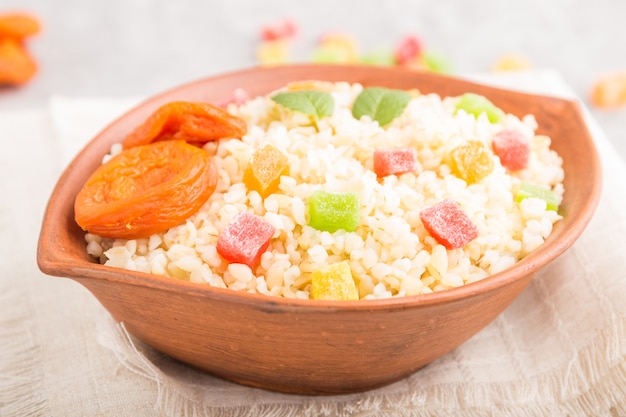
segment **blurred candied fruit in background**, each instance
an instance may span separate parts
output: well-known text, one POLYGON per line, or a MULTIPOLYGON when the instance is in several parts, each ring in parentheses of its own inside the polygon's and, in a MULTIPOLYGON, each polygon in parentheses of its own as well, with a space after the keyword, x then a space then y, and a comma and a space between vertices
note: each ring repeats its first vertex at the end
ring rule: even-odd
POLYGON ((532 67, 531 63, 526 57, 521 54, 517 53, 510 53, 500 56, 490 69, 494 72, 515 71, 523 70, 527 70, 532 67))
POLYGON ((356 40, 351 34, 340 32, 330 32, 322 35, 319 39, 316 47, 313 51, 311 59, 313 63, 334 63, 338 64, 345 63, 353 63, 358 61, 358 45, 356 40))
POLYGON ((291 40, 298 34, 298 27, 292 19, 287 18, 265 25, 261 28, 261 32, 260 36, 262 41, 257 50, 257 59, 263 65, 277 65, 289 62, 291 40))
POLYGON ((28 13, 20 12, 0 12, 0 85, 17 86, 23 85, 31 79, 37 71, 37 65, 35 60, 28 51, 25 43, 26 39, 40 32, 41 27, 38 19, 28 13))
POLYGON ((591 103, 597 107, 604 109, 612 109, 620 107, 626 107, 626 71, 616 72, 598 77, 591 87, 590 98, 591 103))
MULTIPOLYGON (((444 56, 425 48, 423 41, 417 36, 413 34, 406 35, 392 48, 379 48, 363 53, 359 50, 359 46, 356 38, 348 33, 340 31, 331 31, 321 35, 310 55, 310 62, 320 64, 345 64, 356 63, 389 66, 403 66, 419 70, 447 73, 452 71, 452 66, 449 60, 444 56)), ((257 58, 260 65, 267 66, 290 63, 294 61, 291 55, 291 46, 299 33, 299 28, 294 20, 286 18, 263 26, 260 31, 260 44, 257 49, 257 58)))
MULTIPOLYGON (((428 48, 420 37, 414 34, 407 34, 391 47, 382 47, 364 52, 360 51, 357 39, 349 33, 341 31, 331 31, 321 35, 309 56, 310 62, 320 64, 365 64, 387 66, 400 66, 421 71, 428 71, 442 73, 454 73, 453 65, 446 56, 428 48)), ((260 31, 260 44, 257 50, 257 58, 260 66, 268 66, 292 63, 294 59, 291 54, 292 46, 301 31, 296 21, 288 17, 263 26, 260 31)), ((598 77, 591 87, 588 98, 591 105, 600 110, 613 109, 626 106, 626 70, 598 77)), ((531 61, 520 52, 509 52, 498 57, 489 68, 491 72, 527 71, 533 68, 531 61)))

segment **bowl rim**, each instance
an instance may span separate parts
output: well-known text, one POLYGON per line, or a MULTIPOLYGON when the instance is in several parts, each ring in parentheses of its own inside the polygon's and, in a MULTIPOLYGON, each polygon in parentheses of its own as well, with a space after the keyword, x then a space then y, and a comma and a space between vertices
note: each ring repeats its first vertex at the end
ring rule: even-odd
POLYGON ((253 293, 178 280, 173 278, 105 266, 95 262, 78 262, 68 258, 65 250, 51 243, 65 223, 61 221, 53 221, 68 213, 63 213, 63 183, 74 173, 76 164, 99 139, 115 128, 120 121, 131 117, 146 106, 156 103, 182 89, 192 89, 205 83, 235 76, 253 76, 275 72, 287 71, 323 73, 343 69, 374 72, 383 71, 387 74, 415 73, 415 70, 396 67, 381 67, 358 65, 289 64, 269 67, 256 66, 209 76, 175 86, 142 101, 111 122, 92 138, 86 144, 62 173, 53 190, 44 213, 37 248, 37 262, 40 270, 47 275, 70 278, 80 282, 91 279, 142 287, 232 303, 245 304, 271 311, 279 310, 334 311, 386 310, 423 307, 464 300, 507 285, 539 270, 554 260, 571 247, 590 221, 598 204, 601 192, 602 176, 599 156, 578 101, 496 87, 445 74, 421 73, 421 77, 461 83, 476 90, 498 92, 532 98, 552 100, 572 108, 576 114, 581 134, 586 136, 589 148, 587 172, 594 179, 592 188, 588 190, 588 196, 571 227, 561 231, 553 238, 554 230, 548 240, 512 267, 475 282, 451 289, 425 294, 380 299, 351 301, 296 299, 253 293))

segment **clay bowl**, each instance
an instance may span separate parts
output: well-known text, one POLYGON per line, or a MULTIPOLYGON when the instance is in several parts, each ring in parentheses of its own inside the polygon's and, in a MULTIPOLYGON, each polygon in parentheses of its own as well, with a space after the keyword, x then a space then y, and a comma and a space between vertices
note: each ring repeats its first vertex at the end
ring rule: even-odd
POLYGON ((91 141, 64 171, 50 198, 42 225, 37 256, 40 269, 47 274, 74 279, 91 291, 104 307, 137 338, 167 355, 217 376, 242 384, 290 393, 319 394, 349 393, 371 389, 402 379, 457 347, 492 321, 521 293, 538 271, 569 248, 587 225, 598 202, 601 185, 601 168, 594 145, 576 102, 503 90, 444 76, 395 68, 299 65, 295 66, 245 70, 201 80, 175 88, 148 100, 112 123, 91 141), (443 96, 460 94, 470 91, 485 95, 505 111, 521 116, 530 113, 535 115, 540 127, 539 132, 553 137, 553 147, 564 159, 566 195, 560 210, 564 216, 546 243, 515 266, 481 281, 455 289, 423 296, 354 302, 295 300, 255 295, 102 266, 87 255, 82 230, 74 223, 73 202, 79 189, 110 148, 161 104, 174 100, 220 100, 240 86, 253 95, 267 93, 292 81, 305 79, 358 82, 364 84, 434 92, 443 96))

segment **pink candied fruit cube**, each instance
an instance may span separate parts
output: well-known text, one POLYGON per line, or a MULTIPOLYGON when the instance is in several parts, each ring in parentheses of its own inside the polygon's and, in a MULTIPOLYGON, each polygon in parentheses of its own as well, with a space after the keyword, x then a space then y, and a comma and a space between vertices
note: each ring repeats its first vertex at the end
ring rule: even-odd
POLYGON ((415 152, 412 148, 404 148, 402 149, 383 149, 375 150, 373 155, 374 171, 378 177, 384 177, 390 175, 406 173, 415 171, 417 163, 415 152))
POLYGON ((261 256, 268 248, 275 229, 273 226, 257 216, 251 213, 245 211, 240 213, 230 222, 219 236, 217 244, 217 251, 223 258, 232 263, 240 263, 245 264, 252 268, 258 264, 261 256))
POLYGON ((407 65, 415 61, 422 54, 423 50, 422 41, 421 43, 420 39, 413 35, 407 35, 400 41, 395 50, 395 56, 396 62, 400 65, 407 65))
POLYGON ((530 144, 528 140, 520 131, 512 129, 506 129, 497 133, 494 137, 492 143, 493 152, 499 157, 502 165, 509 170, 514 171, 523 169, 527 167, 530 154, 530 144))
POLYGON ((247 102, 250 98, 246 90, 239 88, 235 88, 230 95, 224 98, 216 103, 217 106, 223 108, 227 108, 230 104, 234 104, 239 106, 247 102))
POLYGON ((445 199, 428 208, 422 210, 419 215, 422 222, 428 233, 447 249, 456 249, 464 246, 478 236, 478 230, 476 226, 454 200, 450 199, 445 199))

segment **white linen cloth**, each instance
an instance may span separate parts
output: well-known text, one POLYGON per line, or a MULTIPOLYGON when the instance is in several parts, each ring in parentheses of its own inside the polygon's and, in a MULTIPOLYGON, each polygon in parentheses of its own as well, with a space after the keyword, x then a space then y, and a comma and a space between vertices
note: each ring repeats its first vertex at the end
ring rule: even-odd
MULTIPOLYGON (((457 349, 404 380, 376 390, 352 395, 315 397, 280 394, 233 384, 187 367, 139 343, 123 330, 88 291, 72 280, 45 276, 36 267, 35 250, 43 210, 58 176, 81 147, 109 122, 139 101, 135 99, 78 99, 53 97, 48 108, 0 113, 0 136, 4 146, 0 156, 0 271, 0 416, 258 416, 327 415, 366 416, 393 415, 430 416, 626 416, 626 192, 622 184, 626 177, 626 166, 593 120, 587 119, 601 155, 604 171, 603 194, 595 216, 577 243, 533 280, 529 287, 494 322, 457 349)), ((484 82, 534 92, 572 97, 571 91, 555 71, 526 72, 472 77, 484 82)))

